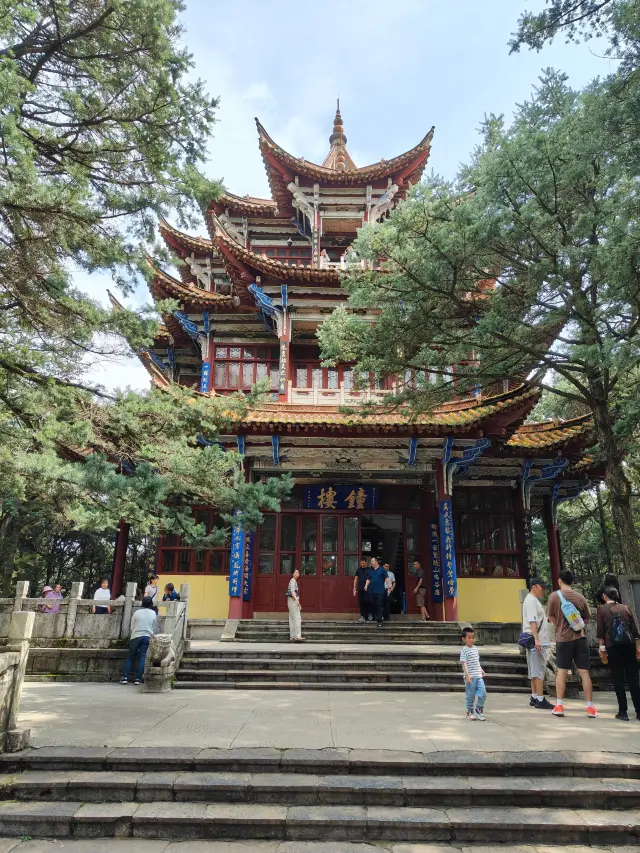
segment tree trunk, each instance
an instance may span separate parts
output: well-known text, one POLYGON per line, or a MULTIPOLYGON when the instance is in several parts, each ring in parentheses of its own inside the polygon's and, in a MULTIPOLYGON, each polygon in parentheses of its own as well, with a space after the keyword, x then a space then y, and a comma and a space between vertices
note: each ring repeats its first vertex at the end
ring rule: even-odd
POLYGON ((17 548, 20 528, 15 519, 7 513, 0 522, 0 552, 1 556, 0 569, 0 596, 6 598, 12 597, 13 593, 13 578, 15 558, 17 552, 17 548))
POLYGON ((596 496, 598 511, 599 522, 605 553, 608 571, 608 573, 613 574, 614 570, 610 546, 608 533, 604 511, 604 506, 601 493, 601 484, 596 484, 596 496))
POLYGON ((596 433, 601 452, 605 462, 607 483, 611 496, 611 509, 613 522, 617 532, 621 550, 624 574, 634 574, 640 572, 640 546, 631 508, 631 485, 626 475, 623 464, 623 455, 613 429, 613 424, 606 404, 596 401, 592 408, 596 433))

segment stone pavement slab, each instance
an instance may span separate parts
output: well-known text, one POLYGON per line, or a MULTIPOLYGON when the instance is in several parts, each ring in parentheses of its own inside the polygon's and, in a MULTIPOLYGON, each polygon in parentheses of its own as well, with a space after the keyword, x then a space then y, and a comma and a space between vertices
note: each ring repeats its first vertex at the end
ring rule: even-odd
MULTIPOLYGON (((616 704, 613 693, 596 696, 600 717, 596 720, 587 719, 582 701, 567 701, 565 719, 529 707, 526 694, 489 694, 486 722, 468 722, 464 715, 464 695, 459 693, 402 693, 367 691, 177 691, 167 694, 148 694, 111 684, 26 683, 23 695, 19 725, 32 728, 32 746, 48 749, 68 746, 85 747, 86 770, 99 770, 107 753, 115 748, 169 745, 184 754, 200 749, 219 750, 252 747, 295 749, 349 748, 355 750, 387 749, 435 755, 442 751, 466 753, 477 750, 552 753, 590 750, 620 753, 640 763, 640 723, 634 720, 625 723, 615 720, 616 704)), ((123 761, 118 770, 135 769, 123 761)), ((196 769, 207 771, 215 768, 202 765, 196 769)))

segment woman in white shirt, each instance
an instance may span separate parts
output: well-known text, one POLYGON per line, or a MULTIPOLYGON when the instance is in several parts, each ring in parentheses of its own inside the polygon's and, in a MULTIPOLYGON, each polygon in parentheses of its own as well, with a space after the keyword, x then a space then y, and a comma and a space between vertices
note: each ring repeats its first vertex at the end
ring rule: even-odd
POLYGON ((301 608, 299 596, 298 580, 300 573, 298 569, 295 569, 286 591, 289 614, 290 641, 302 642, 301 629, 301 608))
POLYGON ((152 607, 155 613, 158 613, 157 605, 158 601, 159 587, 158 585, 159 581, 158 575, 154 574, 149 574, 148 582, 143 595, 152 599, 152 607))

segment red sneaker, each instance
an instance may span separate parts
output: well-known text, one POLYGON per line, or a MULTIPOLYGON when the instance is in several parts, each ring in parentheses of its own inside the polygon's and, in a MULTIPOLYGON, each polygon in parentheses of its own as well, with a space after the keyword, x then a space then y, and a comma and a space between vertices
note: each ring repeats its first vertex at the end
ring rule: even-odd
POLYGON ((597 718, 598 714, 596 708, 593 706, 588 706, 586 709, 587 717, 593 719, 597 718))
POLYGON ((552 714, 559 717, 563 717, 564 715, 564 708, 562 704, 556 704, 553 709, 552 714))

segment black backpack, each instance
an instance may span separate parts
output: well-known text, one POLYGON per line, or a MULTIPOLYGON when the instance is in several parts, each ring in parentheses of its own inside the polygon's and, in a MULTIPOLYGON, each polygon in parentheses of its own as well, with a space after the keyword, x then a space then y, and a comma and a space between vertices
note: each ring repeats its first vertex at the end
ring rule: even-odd
POLYGON ((635 641, 631 631, 630 627, 620 611, 616 612, 612 611, 611 636, 612 644, 617 646, 634 645, 635 641))

